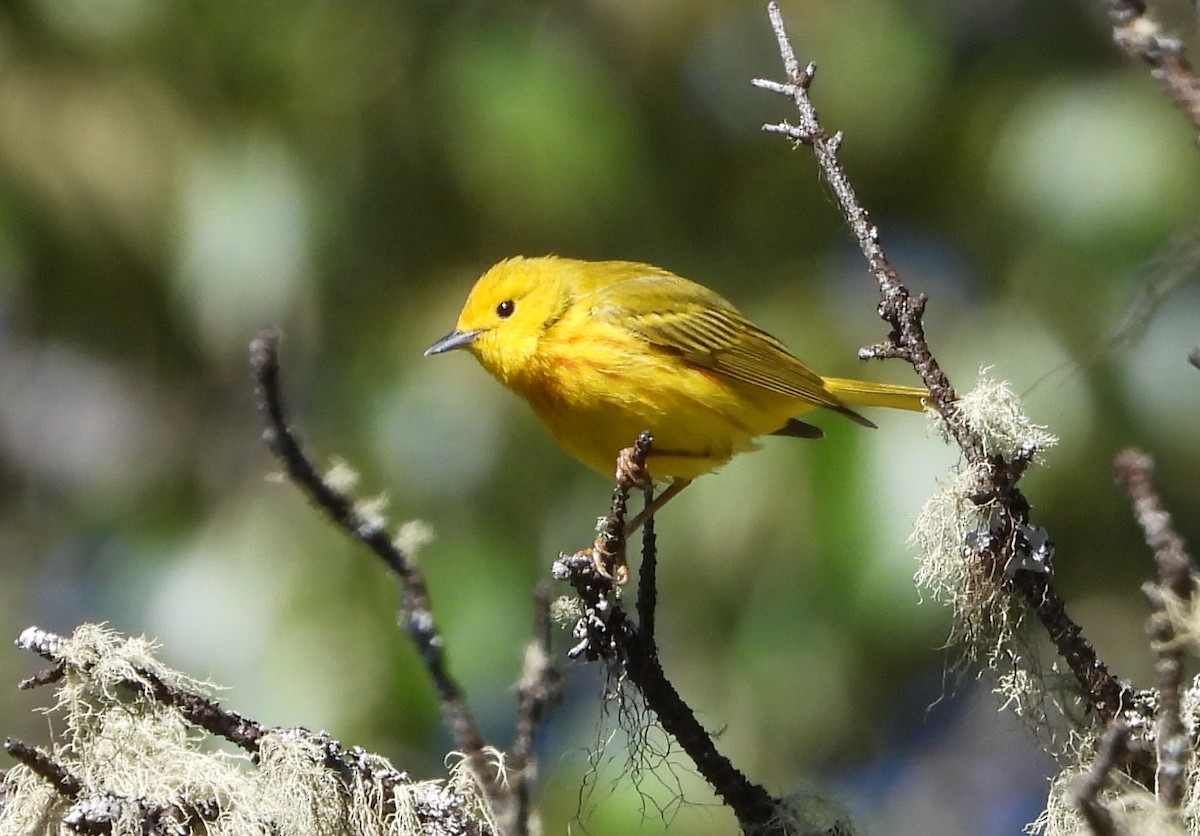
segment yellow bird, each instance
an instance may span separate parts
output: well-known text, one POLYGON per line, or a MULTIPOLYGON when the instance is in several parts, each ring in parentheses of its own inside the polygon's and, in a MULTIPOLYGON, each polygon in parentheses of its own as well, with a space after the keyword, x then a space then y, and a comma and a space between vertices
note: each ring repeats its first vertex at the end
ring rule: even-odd
POLYGON ((655 266, 627 261, 591 262, 550 256, 506 259, 489 269, 471 290, 454 329, 424 352, 427 356, 465 347, 503 384, 523 397, 560 445, 579 461, 609 477, 619 454, 648 429, 654 436, 646 467, 650 479, 671 484, 630 527, 630 531, 695 478, 720 467, 738 453, 758 448, 756 439, 765 434, 819 439, 823 431, 795 417, 823 407, 865 426, 876 426, 849 407, 855 405, 921 410, 928 392, 921 388, 819 376, 714 291, 655 266))

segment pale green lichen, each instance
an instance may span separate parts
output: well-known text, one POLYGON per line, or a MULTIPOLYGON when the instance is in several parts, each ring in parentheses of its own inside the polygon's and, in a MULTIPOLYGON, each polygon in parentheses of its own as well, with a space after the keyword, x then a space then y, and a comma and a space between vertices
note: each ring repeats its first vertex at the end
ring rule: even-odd
MULTIPOLYGON (((975 388, 961 395, 954 405, 957 415, 969 431, 979 439, 985 456, 999 455, 1009 460, 1024 450, 1046 450, 1056 445, 1059 441, 1045 426, 1034 423, 1025 412, 1023 405, 1008 383, 987 377, 988 369, 982 369, 975 388)), ((936 430, 949 440, 950 436, 945 420, 938 412, 930 410, 929 414, 936 430)))
POLYGON ((327 764, 329 740, 300 729, 275 729, 259 738, 256 759, 243 751, 213 746, 214 741, 174 709, 151 696, 151 678, 199 695, 213 687, 170 670, 153 659, 154 644, 143 639, 127 639, 102 627, 87 625, 53 647, 64 669, 52 713, 64 721, 64 732, 47 754, 85 786, 77 799, 67 799, 22 763, 8 770, 6 800, 0 812, 0 836, 49 836, 63 832, 62 820, 75 805, 97 802, 111 811, 113 836, 140 836, 146 823, 137 804, 209 809, 213 817, 202 826, 209 836, 426 836, 453 833, 493 834, 499 831, 479 783, 464 761, 454 763, 446 780, 412 781, 398 773, 384 758, 353 750, 354 765, 335 771, 327 764))
MULTIPOLYGON (((955 619, 949 642, 961 648, 966 658, 1004 661, 1005 649, 1020 626, 1022 608, 1013 606, 996 570, 972 559, 974 538, 986 537, 996 508, 993 503, 979 501, 988 482, 988 463, 979 462, 958 467, 942 482, 941 489, 926 501, 915 523, 909 542, 917 547, 919 564, 914 579, 919 590, 951 608, 955 619)), ((986 455, 1002 455, 1006 461, 1054 446, 1056 439, 1045 427, 1032 423, 1008 384, 981 376, 975 388, 961 396, 953 406, 966 427, 979 439, 986 455)), ((931 412, 934 427, 949 440, 950 434, 944 417, 931 412)))

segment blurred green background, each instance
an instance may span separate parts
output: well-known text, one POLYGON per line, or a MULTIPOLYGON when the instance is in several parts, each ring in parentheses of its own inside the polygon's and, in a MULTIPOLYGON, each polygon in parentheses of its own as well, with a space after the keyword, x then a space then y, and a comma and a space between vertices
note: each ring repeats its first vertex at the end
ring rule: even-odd
MULTIPOLYGON (((762 2, 239 2, 28 0, 0 8, 0 638, 33 624, 63 632, 86 620, 161 639, 168 663, 227 686, 226 704, 267 724, 304 724, 389 756, 419 778, 440 775, 448 740, 422 669, 395 621, 396 587, 379 562, 332 530, 276 472, 261 443, 245 349, 264 324, 283 328, 285 377, 295 421, 320 459, 345 458, 360 474, 363 495, 388 494, 392 521, 427 520, 438 536, 420 554, 451 659, 490 738, 508 745, 521 649, 529 634, 530 592, 558 551, 587 544, 610 487, 559 452, 525 408, 464 355, 422 360, 422 349, 450 329, 472 281, 492 262, 515 253, 649 260, 718 289, 823 373, 916 382, 901 363, 861 365, 854 352, 883 336, 873 286, 810 155, 760 131, 762 122, 793 118, 788 102, 751 88, 750 78, 782 75, 762 2)), ((926 322, 933 348, 961 390, 989 365, 1063 441, 1026 483, 1037 521, 1051 531, 1070 608, 1116 673, 1150 684, 1140 585, 1153 565, 1110 472, 1114 452, 1133 442, 1158 457, 1163 498, 1194 545, 1200 373, 1183 360, 1200 339, 1195 263, 1200 161, 1191 132, 1142 67, 1116 53, 1103 15, 1078 2, 782 2, 800 57, 820 64, 813 94, 827 126, 846 132, 842 157, 902 276, 932 298, 926 322), (1175 275, 1181 282, 1133 340, 1109 336, 1148 284, 1175 275)), ((660 518, 660 633, 664 666, 738 766, 776 793, 817 787, 882 834, 1015 833, 1039 811, 1052 766, 971 675, 947 674, 948 612, 912 588, 911 519, 957 457, 912 414, 876 414, 876 433, 830 417, 821 444, 774 440, 693 487, 660 518)), ((633 792, 623 736, 609 740, 590 779, 587 757, 608 734, 597 670, 572 665, 567 695, 543 737, 540 800, 546 832, 730 834, 734 822, 679 757, 633 792)), ((45 742, 44 695, 0 686, 1 732, 45 742)), ((37 665, 13 651, 0 654, 0 682, 12 686, 37 665)))

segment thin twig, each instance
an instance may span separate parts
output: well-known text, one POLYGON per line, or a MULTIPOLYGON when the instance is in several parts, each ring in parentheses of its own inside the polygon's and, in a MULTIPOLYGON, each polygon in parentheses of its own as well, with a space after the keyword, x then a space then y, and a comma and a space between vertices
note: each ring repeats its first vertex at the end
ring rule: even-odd
POLYGON ((1165 510, 1153 485, 1153 461, 1147 454, 1134 448, 1127 448, 1117 455, 1115 463, 1118 478, 1133 503, 1134 514, 1143 531, 1147 543, 1153 551, 1162 583, 1175 595, 1185 601, 1191 597, 1193 587, 1192 562, 1182 538, 1175 532, 1170 515, 1165 510))
POLYGON ((1100 796, 1109 781, 1110 776, 1124 759, 1128 749, 1129 730, 1124 723, 1118 721, 1111 724, 1102 736, 1096 758, 1089 770, 1077 780, 1074 789, 1074 801, 1095 836, 1125 836, 1125 830, 1117 825, 1110 811, 1101 803, 1100 796))
POLYGON ((509 764, 514 769, 519 769, 524 761, 532 757, 535 739, 542 717, 549 706, 557 697, 561 682, 561 674, 551 660, 550 652, 551 640, 549 611, 550 603, 550 591, 548 585, 539 582, 534 591, 533 638, 526 653, 525 665, 518 688, 519 703, 514 741, 509 751, 509 764))
POLYGON ((1080 687, 1084 697, 1100 723, 1109 723, 1124 711, 1136 709, 1140 704, 1135 690, 1110 673, 1106 665, 1098 656, 1094 647, 1084 634, 1082 627, 1068 615, 1065 601, 1057 591, 1047 574, 1023 571, 1016 573, 1011 582, 1037 617, 1060 656, 1071 671, 1080 687))
POLYGON ((68 770, 44 752, 21 741, 10 737, 5 740, 4 748, 9 755, 25 764, 35 773, 50 783, 60 795, 74 800, 83 790, 83 783, 68 770))
POLYGON ((1154 554, 1160 582, 1143 585, 1143 592, 1153 609, 1147 623, 1147 630, 1154 642, 1158 660, 1156 666, 1156 683, 1159 693, 1159 706, 1155 741, 1157 752, 1156 780, 1158 797, 1169 807, 1178 808, 1182 803, 1185 792, 1184 770, 1189 751, 1188 735, 1182 717, 1181 694, 1183 684, 1185 647, 1178 639, 1175 626, 1168 612, 1168 599, 1174 598, 1185 606, 1191 601, 1194 591, 1193 564, 1182 539, 1175 531, 1170 516, 1163 508, 1153 484, 1153 461, 1147 454, 1129 447, 1116 455, 1115 464, 1118 478, 1131 500, 1135 515, 1154 554))
POLYGON ((1148 325, 1163 305, 1179 287, 1200 276, 1200 226, 1194 225, 1173 237, 1152 257, 1147 266, 1153 273, 1143 285, 1117 325, 1103 337, 1085 359, 1084 363, 1096 363, 1105 357, 1126 349, 1144 334, 1148 325))
POLYGON ((185 719, 213 734, 218 735, 248 751, 257 751, 260 739, 268 732, 262 725, 235 712, 224 709, 216 702, 200 695, 185 691, 165 682, 151 671, 138 669, 138 674, 148 682, 150 692, 159 702, 176 708, 185 719))
POLYGON ((32 676, 22 680, 18 684, 18 690, 28 690, 36 687, 40 687, 53 684, 59 681, 65 674, 65 668, 60 664, 40 670, 32 676))
POLYGON ((1114 41, 1131 56, 1141 60, 1150 66, 1152 76, 1162 83, 1171 99, 1183 110, 1196 130, 1200 132, 1200 79, 1186 57, 1184 44, 1181 40, 1164 35, 1160 24, 1147 14, 1147 8, 1143 0, 1107 0, 1108 13, 1113 25, 1114 41))
POLYGON ((303 451, 287 420, 281 391, 278 352, 280 338, 278 332, 268 328, 251 345, 251 364, 258 387, 259 405, 267 424, 263 437, 266 444, 284 465, 291 480, 306 492, 313 503, 327 514, 334 523, 365 545, 391 568, 400 581, 403 624, 415 645, 433 682, 444 716, 460 750, 467 755, 477 773, 491 785, 498 781, 499 773, 483 752, 486 744, 468 707, 462 690, 446 668, 442 641, 435 624, 424 579, 414 563, 389 536, 382 522, 359 513, 352 498, 329 483, 303 451))
MULTIPOLYGON (((654 517, 650 516, 643 525, 641 559, 639 569, 638 591, 636 605, 638 616, 638 630, 650 653, 657 655, 656 631, 657 583, 657 539, 655 529, 654 517)), ((644 493, 647 506, 652 500, 652 490, 648 489, 644 493)))
POLYGON ((560 698, 562 689, 562 676, 551 656, 550 591, 547 584, 539 583, 534 592, 534 611, 533 638, 526 650, 525 659, 518 689, 519 700, 515 736, 509 751, 510 784, 516 801, 515 820, 504 831, 512 836, 523 836, 530 833, 531 801, 531 789, 536 772, 535 742, 547 713, 560 698))
MULTIPOLYGON (((955 407, 956 393, 928 346, 922 320, 926 302, 924 295, 912 296, 883 250, 878 229, 858 200, 838 156, 842 133, 829 134, 821 124, 809 93, 816 67, 813 63, 802 69, 791 45, 777 3, 770 2, 768 12, 783 61, 787 82, 781 83, 756 78, 753 83, 760 88, 789 97, 799 113, 798 127, 784 122, 763 126, 768 132, 779 133, 811 148, 867 261, 880 291, 879 314, 892 328, 885 342, 859 350, 860 359, 901 358, 912 365, 930 391, 930 398, 968 462, 982 466, 988 480, 977 501, 1003 510, 996 516, 1005 528, 995 533, 999 548, 982 556, 993 560, 995 577, 1001 578, 1013 559, 1010 544, 1021 542, 1021 532, 1029 529, 1030 505, 1016 486, 1034 452, 1009 460, 985 454, 981 439, 966 426, 955 407)), ((1010 584, 1037 615, 1074 674, 1088 702, 1101 722, 1107 723, 1134 700, 1132 690, 1109 673, 1055 591, 1047 572, 1017 571, 1010 584)))
POLYGON ((790 42, 777 3, 770 2, 768 12, 783 61, 787 82, 783 84, 762 79, 753 80, 755 86, 790 97, 799 112, 799 126, 792 126, 785 122, 763 126, 764 130, 782 134, 811 147, 877 283, 881 294, 879 313, 892 327, 892 333, 884 343, 859 351, 862 359, 900 357, 911 363, 929 390, 931 401, 946 419, 949 428, 970 462, 983 459, 982 447, 959 420, 953 406, 956 395, 948 379, 930 352, 925 341, 921 319, 926 301, 924 296, 912 297, 887 257, 880 242, 879 231, 858 199, 838 156, 843 137, 840 131, 831 135, 824 130, 808 92, 817 67, 811 63, 802 70, 790 42))

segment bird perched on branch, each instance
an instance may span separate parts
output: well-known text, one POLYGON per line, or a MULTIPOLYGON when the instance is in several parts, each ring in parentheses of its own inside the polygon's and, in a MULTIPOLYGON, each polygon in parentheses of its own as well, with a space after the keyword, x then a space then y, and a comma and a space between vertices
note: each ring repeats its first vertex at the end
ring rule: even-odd
POLYGON ((867 427, 876 426, 850 406, 876 406, 920 411, 928 392, 921 388, 819 376, 713 290, 652 265, 623 261, 591 262, 550 256, 533 258, 515 257, 496 264, 480 278, 469 294, 454 330, 430 346, 425 356, 466 348, 502 383, 523 397, 562 447, 576 459, 608 476, 619 456, 647 429, 654 438, 642 478, 670 484, 628 528, 632 531, 695 478, 720 467, 736 454, 757 448, 756 438, 766 435, 821 438, 822 430, 795 417, 822 407, 867 427))

